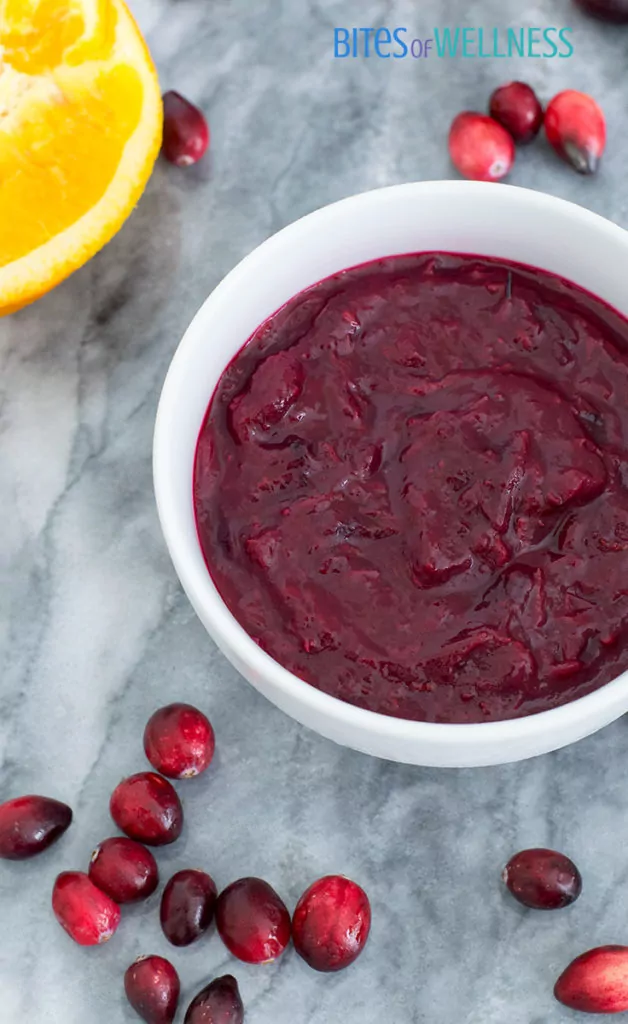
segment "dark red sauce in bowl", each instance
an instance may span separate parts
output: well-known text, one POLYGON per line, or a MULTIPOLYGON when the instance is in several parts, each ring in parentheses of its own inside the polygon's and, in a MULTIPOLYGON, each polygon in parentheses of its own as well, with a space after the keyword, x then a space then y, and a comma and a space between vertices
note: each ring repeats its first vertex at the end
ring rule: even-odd
POLYGON ((546 272, 495 259, 430 253, 385 259, 340 273, 300 294, 257 330, 221 377, 199 437, 194 470, 194 503, 199 539, 211 577, 233 615, 264 650, 303 680, 347 702, 388 715, 431 722, 476 722, 521 717, 564 704, 608 682, 628 667, 628 322, 592 295, 546 272))

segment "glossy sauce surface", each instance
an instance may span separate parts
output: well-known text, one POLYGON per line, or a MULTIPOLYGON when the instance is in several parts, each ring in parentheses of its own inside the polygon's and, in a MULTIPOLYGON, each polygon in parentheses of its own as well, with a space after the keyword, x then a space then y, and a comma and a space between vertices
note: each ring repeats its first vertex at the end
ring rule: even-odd
POLYGON ((628 665, 628 322, 593 296, 542 271, 487 258, 432 253, 391 258, 343 272, 297 296, 258 330, 222 375, 199 438, 194 471, 194 499, 200 543, 211 575, 231 611, 261 647, 302 679, 344 700, 389 715, 434 722, 472 722, 519 717, 562 704, 603 685, 628 665))

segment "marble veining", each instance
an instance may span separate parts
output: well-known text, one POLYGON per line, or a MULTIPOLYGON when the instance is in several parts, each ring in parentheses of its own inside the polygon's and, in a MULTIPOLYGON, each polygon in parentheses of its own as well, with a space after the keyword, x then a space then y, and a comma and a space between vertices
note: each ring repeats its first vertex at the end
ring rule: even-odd
POLYGON ((628 33, 587 21, 571 3, 541 0, 525 5, 491 0, 445 4, 449 24, 572 24, 577 55, 572 60, 333 61, 333 25, 408 25, 424 36, 446 16, 434 0, 134 0, 131 5, 147 35, 165 88, 178 88, 208 110, 214 135, 211 157, 186 173, 160 163, 135 214, 108 248, 43 301, 0 323, 0 499, 4 516, 0 549, 0 798, 40 791, 66 800, 75 808, 75 825, 59 845, 31 864, 0 864, 0 1021, 4 1024, 124 1024, 135 1019, 122 997, 122 972, 140 952, 170 953, 158 925, 157 898, 126 913, 123 926, 109 946, 84 952, 63 936, 48 907, 52 880, 64 868, 85 868, 93 845, 113 832, 107 798, 120 777, 143 768, 142 729, 153 708, 177 698, 197 703, 210 714, 217 730, 218 756, 206 778, 180 786, 188 822, 182 841, 158 855, 164 881, 175 869, 195 865, 211 871, 220 887, 244 873, 266 876, 291 906, 313 878, 331 871, 347 872, 367 888, 374 907, 373 939, 361 960, 345 975, 318 977, 290 951, 276 966, 253 969, 232 961, 215 935, 171 956, 182 976, 185 1002, 216 973, 235 972, 241 984, 249 1024, 552 1024, 573 1019, 550 996, 554 978, 574 954, 599 943, 628 943, 628 788, 625 781, 628 728, 624 720, 570 749, 523 764, 483 770, 433 771, 388 764, 336 747, 288 720, 246 684, 215 649, 182 594, 161 538, 151 489, 151 435, 159 390, 178 339, 205 295, 236 262, 270 233, 321 204, 363 189, 407 180, 452 177, 444 141, 450 119, 462 106, 483 109, 492 86, 514 77, 528 79, 545 99, 563 87, 583 88, 602 100, 609 120, 609 150, 596 179, 578 178, 542 144, 521 152, 511 182, 570 198, 627 226, 625 91, 628 33), (516 849, 530 845, 555 845, 575 858, 584 876, 583 898, 565 913, 537 915, 512 904, 499 885, 500 868, 516 849))

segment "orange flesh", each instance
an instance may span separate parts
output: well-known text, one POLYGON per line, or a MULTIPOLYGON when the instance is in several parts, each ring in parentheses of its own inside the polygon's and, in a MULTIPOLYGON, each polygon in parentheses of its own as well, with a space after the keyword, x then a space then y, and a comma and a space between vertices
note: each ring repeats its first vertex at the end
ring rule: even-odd
POLYGON ((156 75, 145 46, 125 6, 118 0, 0 0, 0 313, 19 303, 21 293, 27 302, 66 276, 107 241, 132 209, 150 173, 161 140, 161 103, 156 75))

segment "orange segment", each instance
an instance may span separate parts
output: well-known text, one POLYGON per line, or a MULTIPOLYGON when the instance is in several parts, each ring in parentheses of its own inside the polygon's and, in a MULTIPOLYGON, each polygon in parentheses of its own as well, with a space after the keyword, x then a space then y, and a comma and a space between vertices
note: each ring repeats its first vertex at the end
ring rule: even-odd
POLYGON ((139 31, 121 0, 0 0, 0 314, 12 311, 43 294, 87 260, 112 237, 135 205, 149 176, 161 142, 162 110, 157 76, 139 31))

